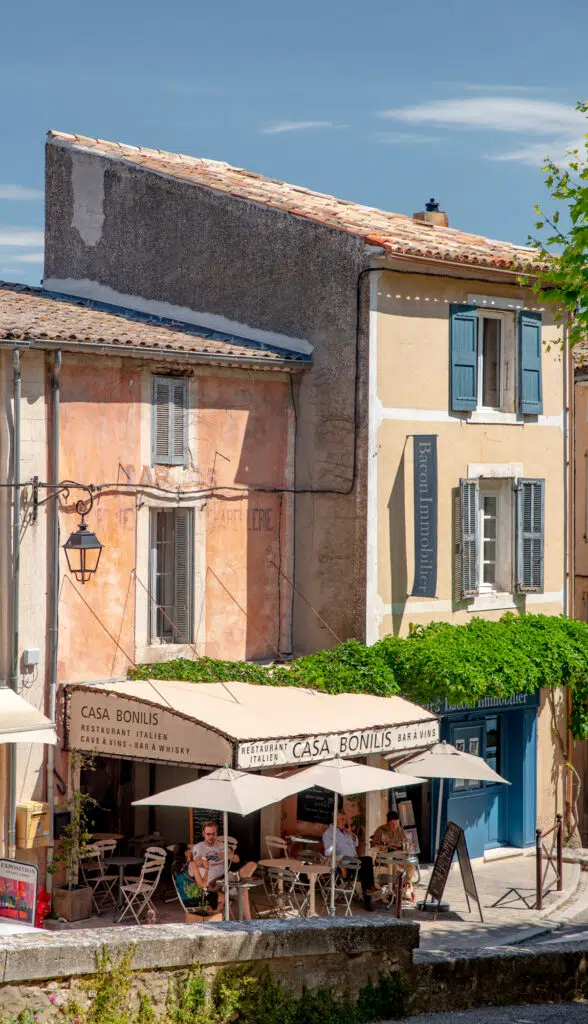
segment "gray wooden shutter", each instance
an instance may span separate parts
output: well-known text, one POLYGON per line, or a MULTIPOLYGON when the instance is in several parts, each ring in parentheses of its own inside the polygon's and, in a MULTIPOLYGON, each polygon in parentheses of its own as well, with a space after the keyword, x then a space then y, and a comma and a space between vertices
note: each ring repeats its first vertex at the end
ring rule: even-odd
POLYGON ((479 557, 479 480, 463 478, 460 481, 460 566, 461 598, 476 596, 479 592, 479 573, 478 569, 479 557))
POLYGON ((544 527, 545 481, 541 479, 519 479, 517 491, 517 587, 519 592, 531 592, 542 593, 544 588, 544 527))
POLYGON ((450 356, 451 378, 451 410, 456 411, 474 410, 477 406, 478 376, 478 327, 477 310, 476 306, 450 305, 450 356))
POLYGON ((153 381, 152 459, 152 464, 177 465, 187 465, 188 457, 187 430, 188 417, 187 388, 187 379, 161 376, 154 376, 153 381))
POLYGON ((543 412, 542 390, 542 318, 540 313, 521 310, 519 314, 518 349, 519 377, 519 411, 524 414, 538 415, 543 412))
POLYGON ((174 622, 175 628, 174 643, 189 643, 192 639, 192 604, 193 548, 192 538, 193 530, 193 513, 191 509, 177 509, 175 513, 174 560, 174 622))

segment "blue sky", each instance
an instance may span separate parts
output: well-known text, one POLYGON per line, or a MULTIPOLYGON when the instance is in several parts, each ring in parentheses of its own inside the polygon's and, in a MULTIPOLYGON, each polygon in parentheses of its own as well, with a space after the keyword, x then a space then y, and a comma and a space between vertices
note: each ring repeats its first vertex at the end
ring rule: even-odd
POLYGON ((103 0, 98 4, 32 1, 4 6, 0 36, 0 77, 3 101, 0 108, 0 278, 38 283, 42 275, 43 145, 48 128, 214 158, 347 199, 410 214, 435 195, 455 228, 525 243, 533 224, 533 203, 544 198, 540 161, 547 150, 559 156, 588 126, 574 110, 576 100, 588 98, 587 61, 588 3, 574 0, 561 7, 545 0, 444 0, 359 4, 344 0, 300 0, 295 5, 258 0, 203 3, 199 0, 103 0))

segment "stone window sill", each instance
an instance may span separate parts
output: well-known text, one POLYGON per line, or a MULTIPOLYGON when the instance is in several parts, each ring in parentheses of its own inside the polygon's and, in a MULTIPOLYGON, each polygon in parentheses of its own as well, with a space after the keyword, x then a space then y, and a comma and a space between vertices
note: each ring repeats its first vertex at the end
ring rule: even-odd
POLYGON ((515 602, 513 593, 503 592, 488 592, 480 594, 472 600, 468 606, 467 611, 474 614, 480 612, 498 610, 517 610, 519 605, 515 602))

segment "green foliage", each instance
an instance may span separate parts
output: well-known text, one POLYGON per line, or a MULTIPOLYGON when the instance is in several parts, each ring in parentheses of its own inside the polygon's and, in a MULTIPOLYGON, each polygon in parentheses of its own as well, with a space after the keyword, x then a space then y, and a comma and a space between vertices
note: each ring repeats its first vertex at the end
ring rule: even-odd
MULTIPOLYGON (((75 791, 69 802, 70 822, 64 828, 59 840, 59 847, 54 853, 51 861, 48 865, 47 869, 50 874, 54 874, 62 864, 65 869, 68 889, 74 889, 77 883, 80 861, 88 854, 88 846, 93 838, 91 830, 93 823, 90 817, 92 808, 98 806, 97 802, 91 795, 75 791)), ((72 769, 88 765, 88 759, 76 752, 70 754, 72 769)))
POLYGON ((298 659, 288 666, 264 666, 242 662, 179 659, 172 662, 141 666, 130 672, 132 678, 173 678, 197 682, 242 680, 267 685, 310 686, 327 693, 353 692, 389 696, 399 693, 420 704, 433 704, 445 697, 452 704, 473 704, 484 697, 507 698, 521 692, 533 692, 539 687, 569 686, 572 698, 571 730, 576 739, 588 739, 588 624, 561 616, 526 615, 518 616, 509 613, 496 622, 473 617, 465 626, 440 622, 413 628, 407 638, 388 636, 368 648, 355 640, 349 640, 335 648, 298 659))
MULTIPOLYGON (((536 230, 545 233, 541 240, 533 237, 529 240, 538 248, 537 281, 532 285, 540 299, 558 305, 557 320, 570 316, 568 339, 571 346, 588 341, 588 133, 582 147, 571 150, 562 168, 547 156, 543 170, 551 199, 558 207, 551 216, 539 206, 535 206, 536 230)), ((577 103, 577 110, 588 113, 588 103, 577 103)))

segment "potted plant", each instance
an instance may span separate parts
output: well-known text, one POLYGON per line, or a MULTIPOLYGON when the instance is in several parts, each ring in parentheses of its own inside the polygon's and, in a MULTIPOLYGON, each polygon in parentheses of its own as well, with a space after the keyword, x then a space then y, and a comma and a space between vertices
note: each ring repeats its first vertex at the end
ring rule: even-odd
POLYGON ((91 807, 96 806, 96 802, 91 795, 75 792, 70 802, 70 823, 64 827, 60 840, 59 850, 55 853, 48 870, 53 875, 62 865, 65 871, 65 886, 54 886, 53 895, 53 911, 59 917, 71 922, 88 919, 92 912, 92 889, 84 884, 79 884, 79 869, 81 859, 88 855, 88 843, 91 837, 88 813, 91 807))
POLYGON ((186 923, 198 923, 208 921, 221 921, 223 915, 209 906, 207 902, 207 892, 195 883, 186 885, 185 897, 193 901, 191 906, 186 909, 186 923))

